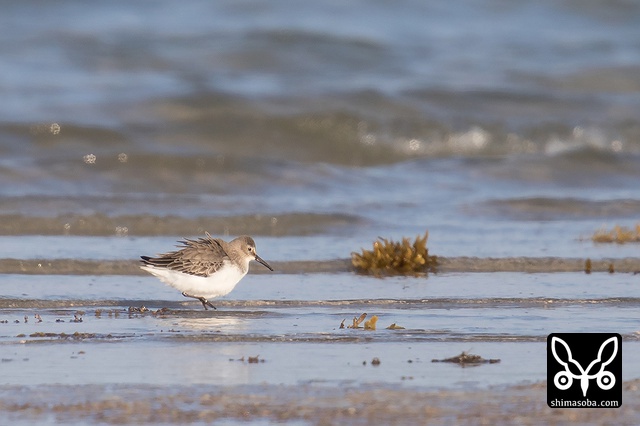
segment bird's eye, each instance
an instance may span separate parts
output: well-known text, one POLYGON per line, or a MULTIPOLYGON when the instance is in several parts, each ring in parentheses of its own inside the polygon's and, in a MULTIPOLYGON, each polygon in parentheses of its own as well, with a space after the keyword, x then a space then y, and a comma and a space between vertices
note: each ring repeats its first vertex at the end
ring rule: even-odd
POLYGON ((250 246, 248 246, 248 251, 251 252, 253 251, 253 248, 250 246))

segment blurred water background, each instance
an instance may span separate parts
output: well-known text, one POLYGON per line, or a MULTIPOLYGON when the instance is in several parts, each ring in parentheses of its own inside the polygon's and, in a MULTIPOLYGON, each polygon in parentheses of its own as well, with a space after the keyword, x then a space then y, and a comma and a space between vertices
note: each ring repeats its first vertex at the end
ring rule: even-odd
MULTIPOLYGON (((113 2, 101 3, 21 1, 5 4, 1 18, 0 131, 0 213, 3 235, 170 236, 243 234, 308 237, 302 244, 306 257, 343 257, 379 236, 400 238, 430 232, 430 246, 441 255, 559 255, 597 254, 586 239, 601 226, 634 225, 640 209, 640 8, 635 2, 569 1, 516 2, 493 0, 441 4, 417 1, 387 2, 235 2, 113 2), (345 242, 340 253, 330 252, 335 238, 345 242)), ((93 245, 90 238, 62 244, 55 238, 50 245, 40 239, 34 248, 48 246, 49 257, 83 257, 93 245)), ((631 255, 636 249, 601 247, 604 256, 631 255)), ((141 247, 118 249, 123 258, 135 258, 141 247)), ((286 257, 276 243, 268 258, 286 257)), ((16 241, 11 237, 2 244, 11 247, 16 241)))

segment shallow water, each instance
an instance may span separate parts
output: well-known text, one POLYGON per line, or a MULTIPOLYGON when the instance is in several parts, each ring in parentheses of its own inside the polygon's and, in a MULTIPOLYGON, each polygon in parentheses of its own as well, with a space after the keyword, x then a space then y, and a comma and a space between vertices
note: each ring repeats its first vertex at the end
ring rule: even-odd
POLYGON ((164 385, 176 383, 274 384, 339 383, 360 384, 380 382, 431 388, 478 387, 540 381, 546 378, 545 338, 550 332, 619 332, 624 338, 624 373, 626 380, 640 376, 637 346, 640 338, 637 319, 640 291, 632 274, 555 274, 483 273, 477 274, 449 274, 418 278, 379 279, 348 274, 250 275, 228 297, 215 301, 218 311, 204 311, 198 302, 189 301, 151 277, 32 276, 12 275, 3 277, 5 293, 0 302, 0 339, 5 361, 0 365, 7 385, 141 383, 164 385), (471 368, 431 363, 432 359, 446 358, 467 350, 502 362, 471 368), (339 328, 342 321, 347 325, 363 312, 378 316, 377 330, 339 328), (258 356, 265 363, 247 364, 248 358, 258 356), (375 356, 383 362, 378 367, 369 364, 375 356), (397 330, 385 329, 393 323, 405 328, 397 330), (128 310, 145 306, 151 311, 128 310), (167 311, 154 313, 163 306, 167 311))

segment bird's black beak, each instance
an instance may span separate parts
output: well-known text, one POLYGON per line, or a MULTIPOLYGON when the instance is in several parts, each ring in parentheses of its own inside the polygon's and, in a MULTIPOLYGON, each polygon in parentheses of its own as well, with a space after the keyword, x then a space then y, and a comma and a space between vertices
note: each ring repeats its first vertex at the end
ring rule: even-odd
POLYGON ((274 269, 265 261, 256 254, 255 256, 255 260, 259 263, 260 263, 269 269, 269 270, 274 271, 274 269))

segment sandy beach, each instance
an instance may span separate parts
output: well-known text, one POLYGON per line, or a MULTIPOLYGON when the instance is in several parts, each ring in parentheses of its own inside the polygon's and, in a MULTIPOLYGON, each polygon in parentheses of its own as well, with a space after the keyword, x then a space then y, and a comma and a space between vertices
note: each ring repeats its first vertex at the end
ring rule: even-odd
POLYGON ((269 385, 250 387, 228 387, 211 385, 194 387, 112 386, 43 386, 34 388, 0 386, 0 419, 11 424, 76 424, 89 423, 112 424, 200 424, 224 422, 235 424, 251 424, 274 423, 287 425, 382 424, 410 425, 425 424, 454 425, 544 425, 599 425, 603 424, 636 425, 640 409, 640 380, 624 382, 623 407, 615 409, 550 409, 546 403, 546 383, 495 388, 478 391, 436 391, 404 390, 397 387, 380 384, 358 387, 289 386, 269 385))

